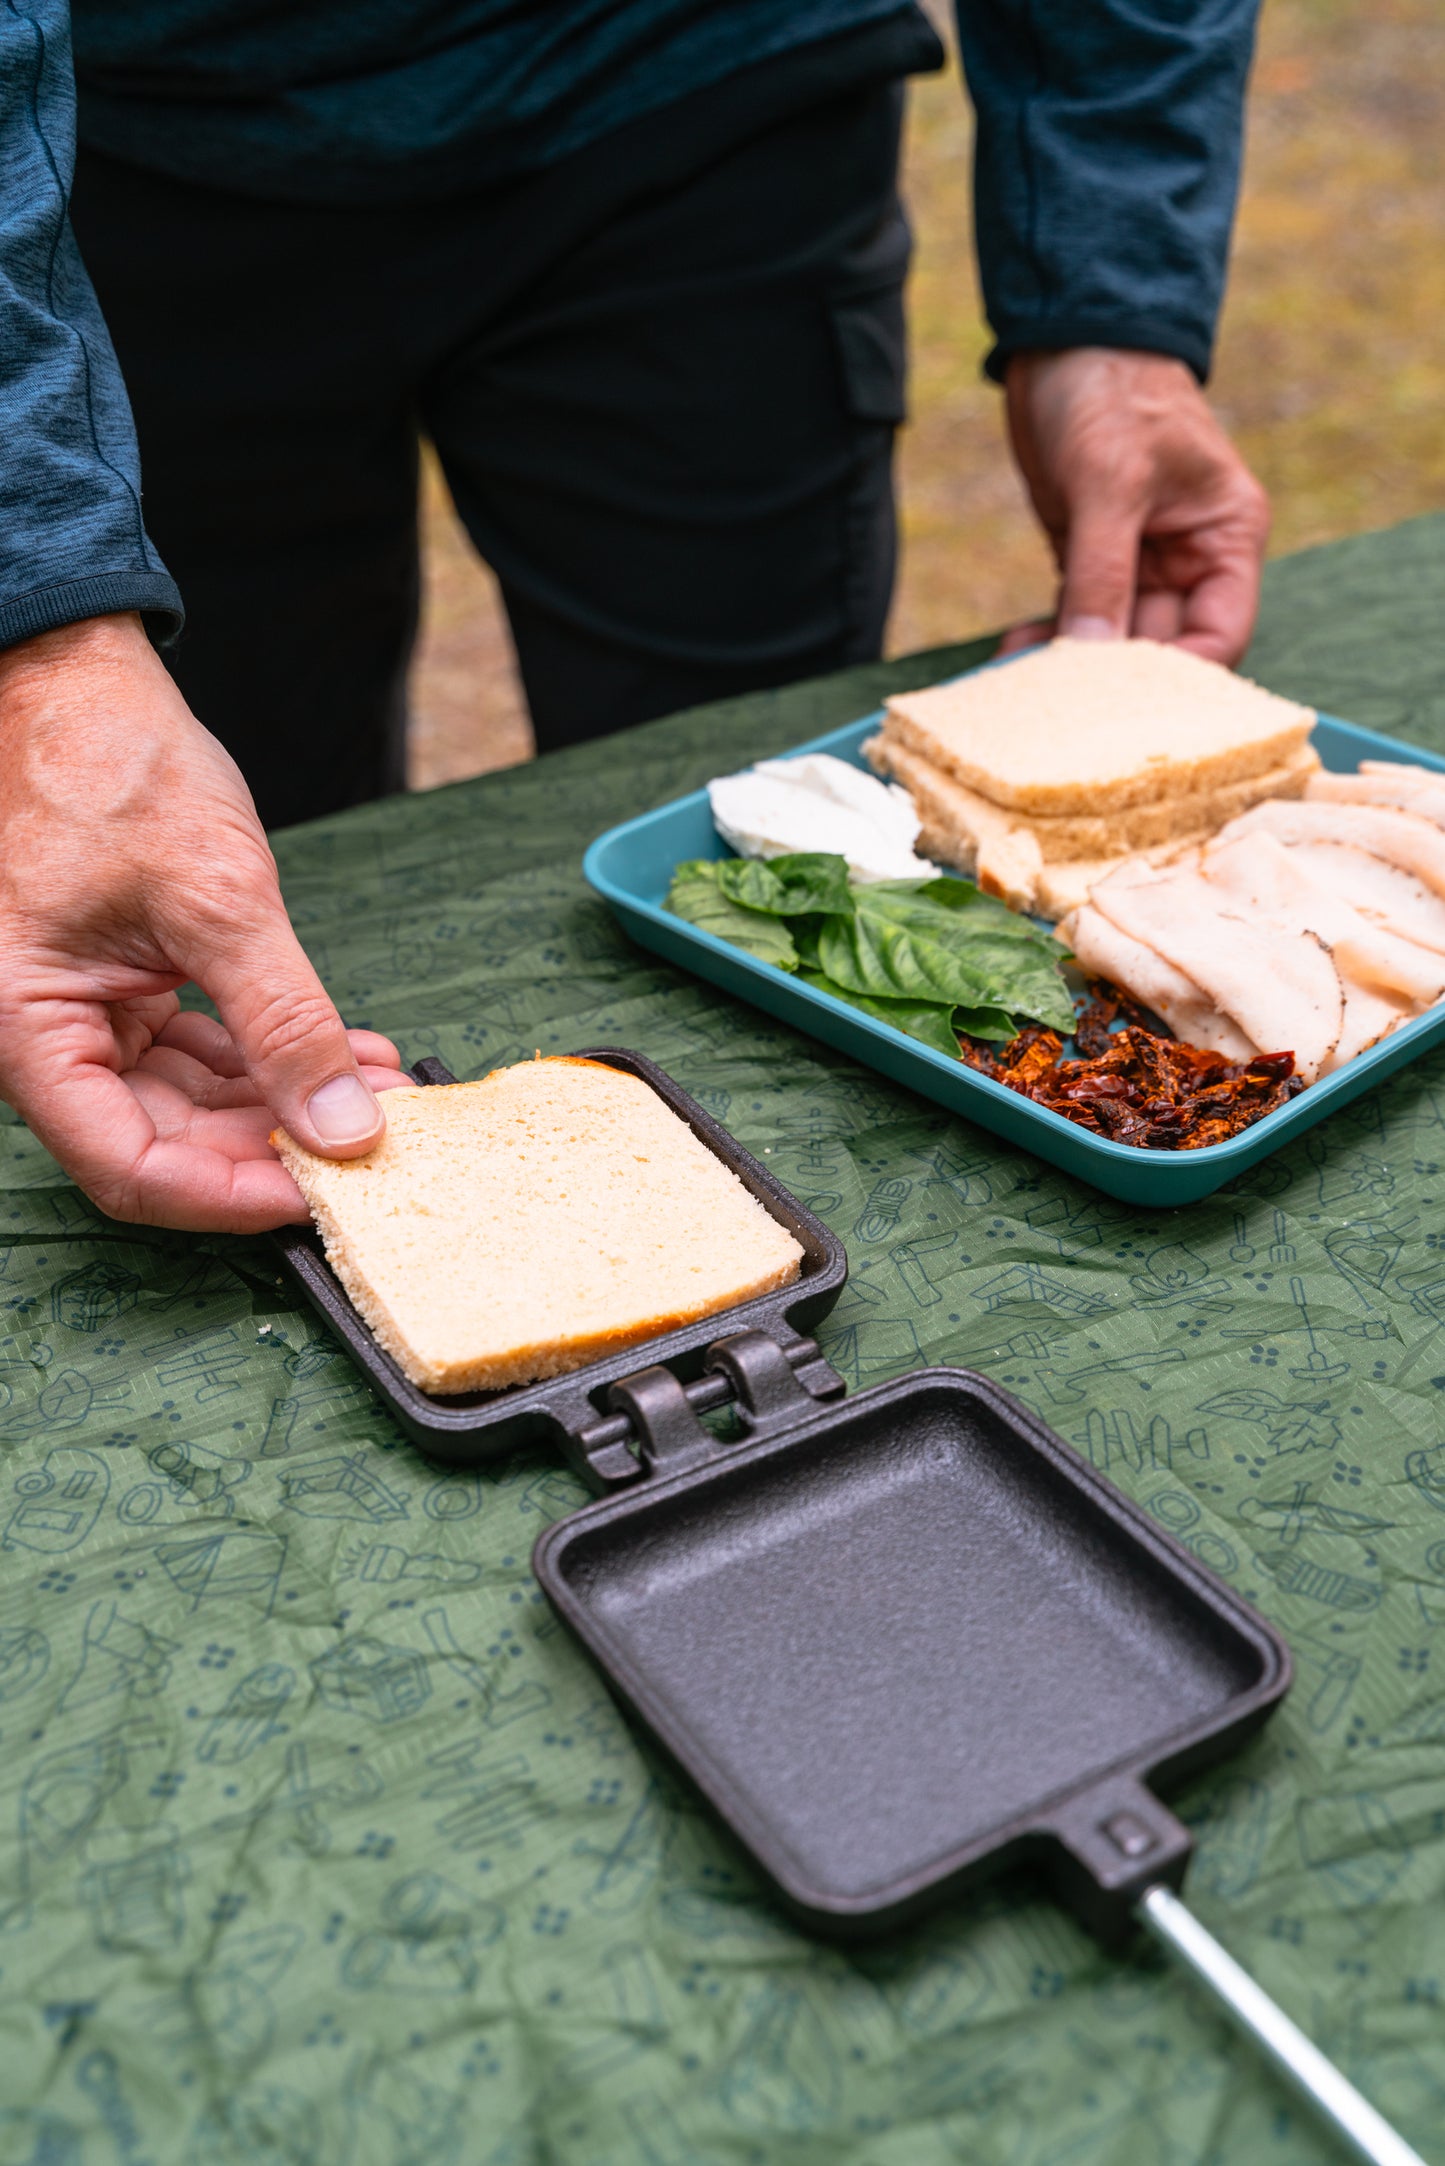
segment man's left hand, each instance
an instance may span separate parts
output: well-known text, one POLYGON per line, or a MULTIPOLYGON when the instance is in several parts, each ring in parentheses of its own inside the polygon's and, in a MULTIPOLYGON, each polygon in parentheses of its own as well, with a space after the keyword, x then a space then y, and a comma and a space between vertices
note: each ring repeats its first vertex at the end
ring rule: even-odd
POLYGON ((1269 516, 1268 499, 1213 414, 1193 374, 1183 362, 1154 353, 1098 348, 1016 354, 1007 365, 1006 392, 1010 441, 1034 506, 1054 550, 1061 577, 1056 615, 1044 624, 1017 626, 1004 637, 1003 651, 1013 651, 1053 635, 1101 638, 1135 636, 1176 643, 1227 666, 1239 662, 1253 630, 1269 516))

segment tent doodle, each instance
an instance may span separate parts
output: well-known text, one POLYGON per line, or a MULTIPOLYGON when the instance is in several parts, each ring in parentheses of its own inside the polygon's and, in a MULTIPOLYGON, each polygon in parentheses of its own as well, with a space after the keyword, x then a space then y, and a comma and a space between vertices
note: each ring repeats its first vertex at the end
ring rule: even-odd
POLYGON ((1106 1314, 1114 1307, 1113 1296, 1075 1285, 1060 1271, 1020 1260, 1003 1269, 981 1287, 972 1290, 973 1298, 980 1301, 989 1312, 1028 1301, 1043 1304, 1056 1309, 1061 1313, 1082 1318, 1095 1318, 1106 1314))
POLYGON ((262 1615, 270 1615, 286 1553, 286 1536, 258 1529, 227 1527, 200 1538, 157 1545, 155 1557, 175 1587, 189 1598, 193 1610, 209 1599, 260 1599, 262 1615))

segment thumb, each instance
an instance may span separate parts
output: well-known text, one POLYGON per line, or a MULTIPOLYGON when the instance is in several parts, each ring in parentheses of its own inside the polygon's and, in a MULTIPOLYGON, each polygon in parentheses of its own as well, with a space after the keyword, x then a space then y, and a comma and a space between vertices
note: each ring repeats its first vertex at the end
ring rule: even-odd
POLYGON ((1126 505, 1095 504, 1074 514, 1069 523, 1057 620, 1058 636, 1080 638, 1125 638, 1132 619, 1137 583, 1141 521, 1126 505))
POLYGON ((193 978, 213 999, 255 1085, 271 1112, 298 1143, 328 1158, 354 1158, 374 1146, 386 1130, 380 1104, 361 1075, 343 1023, 293 931, 277 891, 273 906, 255 912, 234 937, 228 930, 208 944, 208 952, 188 958, 193 978))

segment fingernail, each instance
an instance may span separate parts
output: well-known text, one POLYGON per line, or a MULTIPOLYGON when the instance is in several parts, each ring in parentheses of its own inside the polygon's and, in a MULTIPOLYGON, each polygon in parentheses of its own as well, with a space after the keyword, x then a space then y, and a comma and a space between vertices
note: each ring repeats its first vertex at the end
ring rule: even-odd
POLYGON ((355 1142, 373 1134, 378 1127, 379 1111, 376 1101, 361 1079, 353 1075, 341 1075, 319 1087, 309 1098, 307 1111, 317 1133, 326 1143, 339 1144, 355 1142))
POLYGON ((1060 625, 1060 636, 1083 640, 1096 640, 1115 639, 1123 636, 1121 630, 1112 620, 1096 615, 1078 615, 1060 625))

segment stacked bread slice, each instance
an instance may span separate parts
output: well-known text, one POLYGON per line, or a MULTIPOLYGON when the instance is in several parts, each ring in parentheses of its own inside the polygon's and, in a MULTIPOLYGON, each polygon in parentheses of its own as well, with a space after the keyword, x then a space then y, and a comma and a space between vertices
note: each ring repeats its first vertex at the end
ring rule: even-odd
POLYGON ((1016 907, 1055 919, 1077 907, 1118 862, 1142 855, 1160 861, 1266 798, 1299 796, 1320 763, 1308 740, 1316 715, 1178 647, 1145 640, 1089 641, 1059 639, 1006 665, 888 700, 883 728, 864 748, 872 767, 908 788, 921 821, 919 852, 976 877, 981 887, 1016 907))

